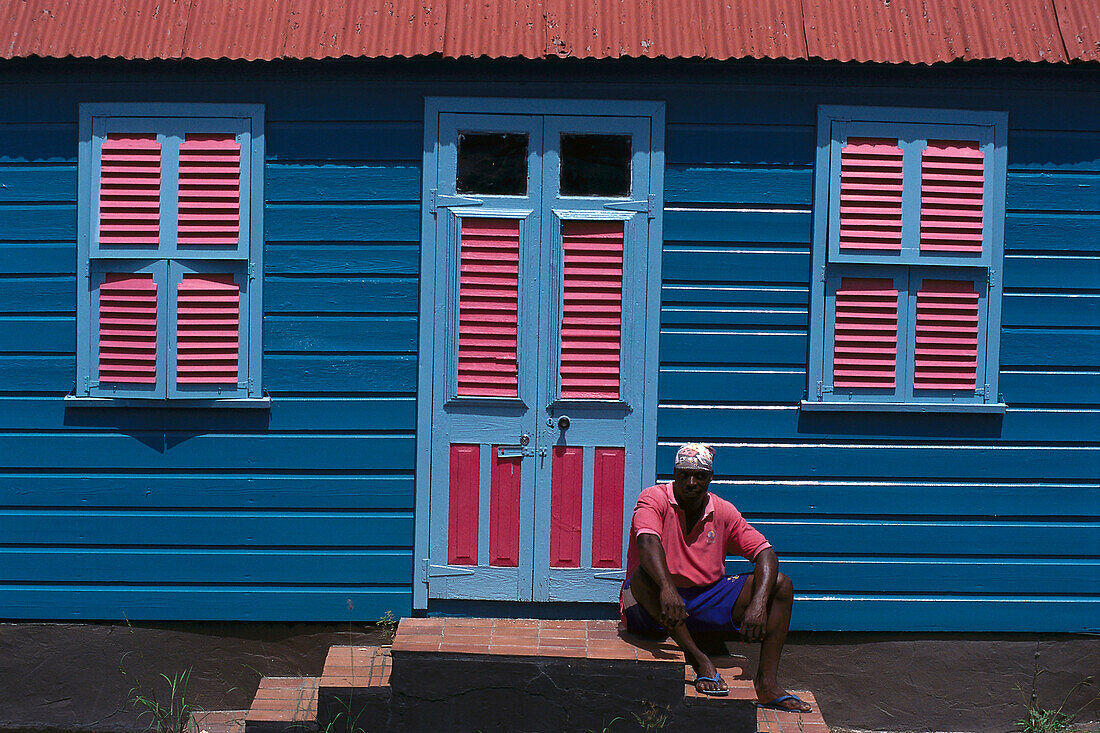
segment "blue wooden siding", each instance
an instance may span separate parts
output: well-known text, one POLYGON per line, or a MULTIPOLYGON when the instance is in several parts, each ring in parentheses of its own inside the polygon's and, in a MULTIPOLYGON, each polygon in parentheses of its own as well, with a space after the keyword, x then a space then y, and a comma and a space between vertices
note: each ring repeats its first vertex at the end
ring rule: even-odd
POLYGON ((1094 75, 1021 69, 997 71, 813 69, 786 65, 736 65, 577 65, 569 87, 554 82, 556 64, 456 64, 441 87, 440 66, 425 62, 276 68, 229 64, 174 73, 163 65, 91 70, 72 84, 71 68, 21 63, 0 67, 0 614, 8 618, 366 620, 411 610, 420 168, 424 95, 449 95, 638 98, 667 101, 666 205, 660 352, 658 474, 667 470, 678 441, 701 438, 719 444, 717 492, 733 500, 772 540, 801 597, 793 624, 800 629, 1095 630, 1100 604, 1100 451, 1100 99, 1094 75), (1001 391, 1010 408, 1005 415, 836 415, 798 412, 805 385, 812 171, 817 103, 1006 109, 1010 122, 1001 391), (270 411, 64 409, 60 400, 75 380, 76 103, 145 100, 263 103, 266 115, 264 386, 273 397, 270 411))

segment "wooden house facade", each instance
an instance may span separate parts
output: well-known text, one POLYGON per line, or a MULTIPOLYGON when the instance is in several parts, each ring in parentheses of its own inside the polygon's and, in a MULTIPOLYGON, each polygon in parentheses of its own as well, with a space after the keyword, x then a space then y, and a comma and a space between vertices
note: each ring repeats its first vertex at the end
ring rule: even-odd
POLYGON ((935 66, 809 60, 427 58, 306 60, 15 58, 0 62, 0 609, 3 619, 344 621, 435 612, 614 613, 633 501, 641 489, 668 475, 677 444, 698 439, 717 446, 715 493, 731 500, 772 543, 797 590, 794 628, 826 631, 1095 632, 1100 611, 1100 79, 1095 62, 963 61, 935 66))

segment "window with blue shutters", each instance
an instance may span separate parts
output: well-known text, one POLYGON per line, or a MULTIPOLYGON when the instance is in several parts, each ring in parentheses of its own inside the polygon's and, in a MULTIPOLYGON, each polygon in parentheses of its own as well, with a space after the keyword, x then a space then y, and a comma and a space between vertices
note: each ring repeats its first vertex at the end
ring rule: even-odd
POLYGON ((261 327, 263 111, 258 105, 140 104, 85 104, 80 107, 78 270, 78 325, 76 402, 144 400, 190 404, 219 399, 244 404, 262 402, 260 332, 261 327))
POLYGON ((1003 410, 997 391, 1001 268, 1004 236, 1007 114, 990 112, 823 106, 819 109, 814 208, 813 271, 810 310, 809 384, 804 409, 1003 410))

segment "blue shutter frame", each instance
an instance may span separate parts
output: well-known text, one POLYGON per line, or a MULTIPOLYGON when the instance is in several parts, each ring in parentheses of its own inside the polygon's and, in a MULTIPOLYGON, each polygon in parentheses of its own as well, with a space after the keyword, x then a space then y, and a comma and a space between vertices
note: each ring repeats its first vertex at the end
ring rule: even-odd
POLYGON ((1007 112, 825 106, 819 106, 814 200, 808 386, 801 408, 828 410, 849 409, 864 410, 1004 412, 998 393, 1001 278, 1004 245, 1007 112), (832 392, 832 339, 836 285, 841 277, 883 277, 883 265, 908 293, 906 302, 899 304, 899 378, 904 371, 906 383, 898 382, 898 392, 893 399, 832 392), (980 296, 978 391, 976 395, 915 394, 912 387, 915 286, 923 277, 974 280, 980 296), (839 153, 849 136, 897 138, 903 151, 903 221, 901 254, 840 253, 839 248, 839 153), (983 217, 983 250, 981 256, 920 253, 921 154, 929 139, 977 139, 984 156, 983 217), (904 309, 905 323, 900 322, 904 309))
POLYGON ((65 398, 71 406, 156 404, 160 406, 199 406, 209 404, 263 407, 270 403, 262 394, 262 300, 260 295, 263 267, 263 216, 264 118, 262 105, 167 103, 137 104, 80 104, 78 163, 78 215, 77 382, 75 394, 65 398), (175 284, 168 270, 232 272, 241 286, 241 349, 238 384, 232 391, 176 389, 168 383, 170 362, 174 365, 174 318, 168 321, 175 308, 175 284), (97 381, 98 328, 93 275, 117 267, 134 267, 133 260, 144 260, 149 267, 154 259, 163 316, 158 318, 158 384, 163 390, 131 390, 92 388, 97 381), (99 210, 100 152, 105 135, 115 132, 156 133, 161 145, 160 239, 157 248, 127 246, 101 247, 98 242, 99 210), (239 238, 236 247, 191 245, 180 249, 177 245, 179 146, 188 133, 224 133, 234 135, 240 146, 239 238))

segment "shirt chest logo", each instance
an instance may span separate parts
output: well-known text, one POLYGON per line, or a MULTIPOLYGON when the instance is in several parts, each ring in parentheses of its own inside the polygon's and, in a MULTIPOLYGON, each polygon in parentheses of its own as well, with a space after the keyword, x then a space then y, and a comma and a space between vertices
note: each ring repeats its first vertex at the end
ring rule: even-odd
POLYGON ((709 545, 714 544, 716 535, 713 529, 707 532, 706 544, 709 545))

